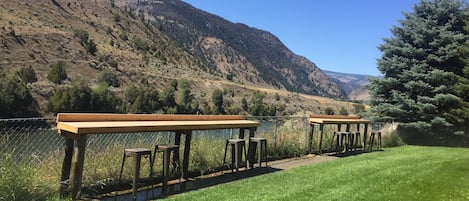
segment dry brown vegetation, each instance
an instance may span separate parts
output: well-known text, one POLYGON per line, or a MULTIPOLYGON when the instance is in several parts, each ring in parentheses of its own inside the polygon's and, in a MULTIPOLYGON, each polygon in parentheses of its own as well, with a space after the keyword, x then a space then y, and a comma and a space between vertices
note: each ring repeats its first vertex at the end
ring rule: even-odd
MULTIPOLYGON (((123 8, 112 6, 110 1, 99 0, 43 1, 14 0, 0 2, 0 35, 0 67, 8 69, 17 68, 25 66, 32 66, 35 71, 38 81, 30 85, 34 97, 38 102, 43 113, 45 104, 54 91, 59 86, 46 79, 51 65, 58 61, 65 61, 68 78, 65 82, 65 86, 78 80, 86 80, 91 86, 95 86, 97 76, 103 68, 108 68, 117 74, 122 83, 121 87, 112 89, 119 94, 129 85, 138 82, 143 78, 147 79, 150 83, 162 88, 175 79, 187 79, 192 81, 192 92, 197 99, 210 102, 211 93, 216 88, 231 92, 225 95, 225 100, 238 106, 242 97, 249 99, 254 91, 266 92, 266 102, 271 104, 284 105, 286 114, 295 114, 299 112, 310 113, 321 113, 325 107, 339 108, 344 106, 348 111, 352 111, 351 103, 336 101, 332 99, 293 93, 283 90, 276 89, 262 81, 250 81, 241 79, 243 75, 233 82, 227 80, 223 75, 204 71, 201 67, 202 63, 178 47, 155 27, 148 25, 150 18, 141 17, 130 14, 123 8), (88 53, 73 32, 78 29, 87 31, 90 37, 96 44, 98 50, 96 56, 88 53), (136 49, 133 41, 137 38, 149 45, 149 51, 143 51, 136 49), (117 69, 111 68, 106 61, 110 59, 117 61, 118 65, 117 69), (280 101, 274 100, 275 93, 280 97, 280 101)), ((216 41, 207 39, 208 50, 216 45, 223 46, 216 41)), ((224 68, 228 68, 229 62, 219 63, 222 73, 224 68)), ((252 69, 243 72, 254 75, 259 73, 252 69)), ((122 1, 115 1, 120 5, 122 1)))

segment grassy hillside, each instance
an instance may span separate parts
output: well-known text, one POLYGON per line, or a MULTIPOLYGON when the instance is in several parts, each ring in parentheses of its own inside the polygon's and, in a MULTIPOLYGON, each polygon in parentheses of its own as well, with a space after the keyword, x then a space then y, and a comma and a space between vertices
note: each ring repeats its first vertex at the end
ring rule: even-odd
POLYGON ((322 200, 451 200, 469 200, 469 149, 461 148, 404 146, 402 147, 385 149, 384 152, 375 152, 322 163, 242 180, 209 188, 177 195, 167 200, 322 200))
MULTIPOLYGON (((242 98, 250 99, 255 90, 266 92, 266 103, 280 105, 286 110, 280 114, 295 114, 299 112, 322 112, 325 107, 332 107, 337 111, 342 106, 352 113, 353 107, 348 103, 288 92, 284 87, 276 87, 261 78, 264 74, 250 66, 247 70, 232 71, 230 66, 220 63, 216 63, 218 70, 214 71, 206 61, 188 51, 153 22, 156 18, 147 14, 140 14, 124 4, 114 5, 110 1, 100 0, 69 1, 61 0, 35 1, 14 0, 0 2, 0 35, 0 68, 9 70, 32 66, 38 81, 28 85, 35 100, 38 104, 39 112, 44 115, 49 115, 46 110, 47 102, 58 88, 66 87, 76 82, 85 83, 94 88, 98 85, 98 77, 103 70, 108 70, 117 75, 121 85, 110 89, 121 98, 127 87, 140 82, 143 78, 160 91, 172 81, 179 79, 191 80, 193 96, 201 103, 211 104, 211 93, 217 88, 225 91, 227 103, 239 106, 242 98), (68 78, 61 84, 54 84, 46 78, 52 66, 58 62, 64 62, 68 78), (91 40, 96 46, 96 52, 89 52, 87 44, 91 40), (88 41, 84 42, 76 32, 87 32, 88 41)), ((212 53, 213 58, 219 58, 227 63, 228 59, 217 54, 218 50, 210 45, 222 44, 215 38, 206 38, 204 45, 209 45, 206 54, 212 53)), ((331 86, 328 82, 321 83, 319 77, 315 76, 316 86, 324 85, 331 86)), ((237 57, 236 66, 250 62, 237 57)), ((302 60, 297 62, 309 62, 302 60)))

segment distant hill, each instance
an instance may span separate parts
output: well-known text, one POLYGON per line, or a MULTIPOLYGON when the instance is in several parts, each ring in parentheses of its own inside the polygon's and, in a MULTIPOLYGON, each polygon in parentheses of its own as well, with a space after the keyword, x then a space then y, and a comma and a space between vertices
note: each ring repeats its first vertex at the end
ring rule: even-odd
POLYGON ((327 74, 330 78, 334 80, 343 88, 347 95, 347 96, 350 100, 365 101, 370 99, 370 96, 367 87, 369 84, 369 78, 376 77, 376 76, 365 75, 355 74, 342 73, 323 70, 323 72, 327 74))

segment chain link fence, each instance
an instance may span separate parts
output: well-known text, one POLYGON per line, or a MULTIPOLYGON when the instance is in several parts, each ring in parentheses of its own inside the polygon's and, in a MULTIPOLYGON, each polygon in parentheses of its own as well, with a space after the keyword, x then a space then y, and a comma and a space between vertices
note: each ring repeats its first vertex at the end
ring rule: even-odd
MULTIPOLYGON (((34 173, 34 179, 40 183, 53 186, 58 189, 64 152, 64 139, 57 134, 55 118, 27 118, 23 119, 0 119, 0 166, 21 164, 31 168, 34 173)), ((145 133, 129 133, 88 135, 83 177, 83 189, 91 192, 102 190, 106 185, 118 181, 124 148, 146 147, 151 148, 157 144, 166 144, 174 142, 174 133, 168 132, 161 132, 157 133, 147 132, 145 133)), ((256 132, 256 136, 268 138, 268 156, 271 160, 302 155, 308 153, 308 140, 311 130, 307 117, 246 117, 247 119, 259 121, 261 123, 256 132)), ((205 174, 224 168, 222 164, 226 139, 238 137, 239 129, 221 129, 223 130, 193 131, 190 158, 189 171, 205 174)), ((125 164, 123 173, 122 180, 130 180, 133 174, 130 162, 125 164)), ((149 173, 146 167, 149 160, 142 160, 142 176, 149 173)), ((161 170, 161 159, 157 158, 154 165, 156 174, 161 170)), ((317 140, 318 136, 316 131, 313 142, 313 150, 317 150, 317 140)), ((333 128, 326 127, 325 133, 333 132, 333 128)), ((327 134, 323 141, 328 142, 327 134)), ((323 147, 329 149, 327 142, 323 147)))

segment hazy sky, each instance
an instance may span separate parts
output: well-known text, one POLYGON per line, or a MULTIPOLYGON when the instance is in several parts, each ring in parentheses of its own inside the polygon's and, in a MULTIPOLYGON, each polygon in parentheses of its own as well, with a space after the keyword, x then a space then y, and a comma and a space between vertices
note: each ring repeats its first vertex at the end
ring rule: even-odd
POLYGON ((414 4, 420 0, 293 0, 289 1, 271 0, 183 0, 195 7, 224 18, 232 22, 238 22, 273 33, 293 52, 307 58, 316 64, 320 69, 349 73, 376 75, 380 74, 376 67, 376 59, 380 57, 382 53, 376 48, 383 43, 383 38, 391 37, 390 29, 394 26, 399 24, 399 20, 404 18, 402 12, 411 12, 414 4))

